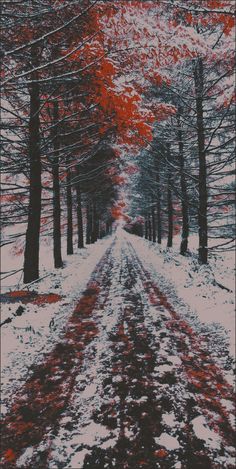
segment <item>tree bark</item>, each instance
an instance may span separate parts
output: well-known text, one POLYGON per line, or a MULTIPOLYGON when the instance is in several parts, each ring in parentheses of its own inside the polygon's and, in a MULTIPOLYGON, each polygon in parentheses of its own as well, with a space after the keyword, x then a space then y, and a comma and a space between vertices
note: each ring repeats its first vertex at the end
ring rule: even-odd
POLYGON ((95 227, 95 240, 97 241, 99 238, 99 229, 100 223, 99 214, 97 210, 96 201, 94 207, 95 213, 94 217, 95 227))
POLYGON ((145 219, 145 239, 148 239, 148 221, 146 216, 145 219))
POLYGON ((207 174, 206 165, 205 142, 204 120, 203 101, 203 86, 204 82, 203 67, 203 61, 199 57, 196 61, 194 71, 195 88, 196 98, 197 124, 198 151, 199 163, 199 205, 198 214, 199 236, 199 262, 202 264, 206 264, 208 260, 208 231, 207 208, 208 197, 207 190, 207 174))
POLYGON ((156 219, 155 208, 153 204, 152 209, 152 236, 153 242, 156 242, 156 219))
POLYGON ((98 226, 98 239, 102 239, 104 234, 104 233, 101 222, 100 221, 99 219, 98 226))
POLYGON ((91 239, 91 243, 95 243, 97 241, 98 237, 98 220, 97 209, 96 202, 93 202, 92 205, 92 228, 91 239))
MULTIPOLYGON (((83 224, 82 204, 81 195, 80 184, 78 180, 77 181, 76 185, 77 205, 77 214, 78 234, 78 248, 84 248, 84 243, 83 224)), ((77 179, 79 176, 79 169, 77 166, 77 179)))
POLYGON ((168 213, 168 232, 167 247, 172 247, 173 243, 173 211, 172 194, 172 190, 171 183, 172 185, 171 179, 170 170, 168 167, 168 184, 167 193, 168 213))
POLYGON ((152 227, 151 216, 149 213, 148 218, 148 237, 149 241, 152 241, 152 227))
POLYGON ((67 161, 67 185, 66 189, 67 199, 67 254, 69 255, 73 254, 73 220, 72 201, 72 197, 71 176, 71 171, 69 167, 69 161, 67 161))
POLYGON ((181 193, 181 197, 182 219, 182 238, 180 248, 180 254, 183 255, 185 254, 188 248, 189 224, 189 203, 188 199, 187 186, 185 174, 184 154, 183 139, 180 117, 181 115, 181 108, 179 107, 177 118, 178 124, 178 135, 179 155, 180 171, 181 193))
POLYGON ((86 244, 91 244, 91 235, 92 225, 91 212, 91 208, 89 200, 87 203, 86 212, 87 223, 86 224, 86 244))
POLYGON ((109 221, 106 221, 106 236, 110 235, 109 234, 110 225, 109 221))
POLYGON ((59 268, 63 267, 62 257, 61 252, 61 213, 60 192, 59 169, 59 145, 58 130, 57 125, 59 118, 58 102, 54 99, 53 108, 53 118, 55 127, 54 136, 54 154, 52 164, 53 188, 53 243, 54 265, 55 268, 59 268))
POLYGON ((161 244, 162 240, 162 228, 161 209, 161 200, 160 181, 160 166, 158 161, 156 161, 156 173, 157 193, 157 240, 158 244, 161 244))
MULTIPOLYGON (((23 277, 24 283, 29 283, 39 278, 39 251, 40 229, 41 207, 41 195, 42 191, 41 180, 41 171, 40 138, 40 118, 39 114, 40 110, 40 89, 38 81, 37 83, 38 74, 35 70, 31 75, 32 82, 29 86, 30 107, 29 126, 29 143, 28 148, 30 172, 30 187, 29 196, 28 219, 24 257, 23 277)), ((31 47, 31 60, 33 68, 37 67, 39 63, 38 55, 40 54, 36 45, 31 46, 31 47)))

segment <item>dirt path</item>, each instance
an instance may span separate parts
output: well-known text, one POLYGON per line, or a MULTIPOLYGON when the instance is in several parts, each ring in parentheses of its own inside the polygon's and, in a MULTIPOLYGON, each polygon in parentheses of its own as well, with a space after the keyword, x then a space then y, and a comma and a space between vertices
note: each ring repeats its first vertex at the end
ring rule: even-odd
POLYGON ((223 377, 222 372, 211 359, 206 340, 197 336, 185 320, 180 317, 152 281, 150 274, 143 267, 131 244, 123 240, 116 240, 97 266, 87 287, 69 321, 66 333, 62 340, 46 358, 43 364, 32 370, 30 378, 17 395, 13 406, 3 423, 3 452, 2 467, 98 469, 179 468, 234 468, 232 419, 233 405, 233 390, 223 377))

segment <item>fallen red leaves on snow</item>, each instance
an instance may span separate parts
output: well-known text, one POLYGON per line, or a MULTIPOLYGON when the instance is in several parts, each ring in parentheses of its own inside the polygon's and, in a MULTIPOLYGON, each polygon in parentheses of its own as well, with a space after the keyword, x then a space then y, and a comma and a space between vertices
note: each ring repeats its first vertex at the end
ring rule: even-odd
POLYGON ((17 291, 7 292, 1 295, 1 302, 14 303, 21 301, 24 304, 30 303, 32 304, 41 305, 55 303, 61 300, 63 296, 56 294, 52 293, 38 294, 37 292, 33 291, 28 291, 21 290, 17 291))

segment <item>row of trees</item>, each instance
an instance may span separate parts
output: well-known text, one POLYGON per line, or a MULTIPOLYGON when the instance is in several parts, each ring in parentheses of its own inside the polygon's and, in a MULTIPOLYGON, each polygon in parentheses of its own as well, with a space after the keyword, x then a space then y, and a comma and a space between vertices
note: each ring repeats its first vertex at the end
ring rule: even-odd
MULTIPOLYGON (((199 260, 207 263, 209 215, 217 226, 231 203, 231 188, 227 181, 232 171, 232 114, 233 20, 232 3, 228 1, 196 0, 187 7, 178 2, 158 2, 129 1, 103 2, 95 0, 66 1, 32 0, 26 2, 2 1, 2 55, 4 64, 2 69, 3 161, 2 196, 2 226, 27 226, 24 247, 24 280, 27 284, 39 278, 39 260, 40 236, 53 236, 54 267, 62 267, 61 236, 67 236, 67 253, 72 255, 75 239, 80 248, 109 232, 113 220, 124 215, 128 208, 122 200, 125 188, 125 179, 122 174, 122 155, 134 154, 139 174, 134 176, 137 190, 142 198, 135 198, 135 187, 130 192, 133 196, 133 214, 145 216, 146 236, 160 242, 164 225, 168 223, 168 245, 171 245, 175 217, 182 220, 182 234, 181 253, 186 253, 190 221, 199 229, 199 260)), ((3 244, 15 242, 25 238, 25 233, 16 230, 13 236, 4 237, 3 244)), ((220 236, 230 234, 227 223, 222 225, 220 236)))
MULTIPOLYGON (((147 94, 151 102, 156 97, 176 108, 174 114, 154 126, 154 139, 136 160, 140 175, 134 177, 136 193, 143 196, 134 198, 131 213, 133 217, 143 217, 138 222, 144 224, 143 230, 138 229, 138 234, 144 234, 147 239, 161 243, 164 234, 167 239, 167 246, 172 247, 173 234, 181 231, 182 235, 180 253, 184 255, 188 248, 188 239, 190 231, 199 233, 199 263, 208 263, 209 239, 214 239, 216 243, 211 243, 211 249, 221 250, 232 249, 235 237, 234 226, 234 160, 235 148, 234 129, 235 101, 233 89, 234 79, 234 55, 232 31, 211 15, 204 16, 192 7, 180 8, 176 20, 182 25, 190 22, 197 37, 203 38, 205 45, 194 57, 172 68, 157 84, 150 86, 147 94)), ((137 218, 134 223, 128 224, 127 228, 137 232, 137 218)), ((217 7, 223 6, 223 2, 218 2, 217 7)))
MULTIPOLYGON (((2 108, 4 117, 3 145, 2 218, 4 227, 10 224, 27 226, 24 248, 24 282, 29 283, 39 278, 40 258, 40 236, 53 236, 54 267, 59 268, 63 266, 61 243, 62 232, 67 236, 67 254, 73 254, 73 235, 76 228, 78 248, 82 248, 85 242, 89 244, 111 231, 112 212, 117 200, 116 178, 118 169, 115 152, 107 142, 113 140, 115 126, 121 125, 120 135, 125 134, 126 128, 115 108, 116 91, 112 84, 113 65, 107 58, 100 21, 106 11, 105 6, 96 1, 65 2, 61 0, 54 5, 49 1, 32 0, 21 4, 13 2, 3 2, 2 11, 3 24, 2 37, 4 63, 2 84, 4 90, 2 108)), ((18 238, 25 237, 24 233, 16 232, 13 237, 4 238, 3 244, 14 243, 18 238)))

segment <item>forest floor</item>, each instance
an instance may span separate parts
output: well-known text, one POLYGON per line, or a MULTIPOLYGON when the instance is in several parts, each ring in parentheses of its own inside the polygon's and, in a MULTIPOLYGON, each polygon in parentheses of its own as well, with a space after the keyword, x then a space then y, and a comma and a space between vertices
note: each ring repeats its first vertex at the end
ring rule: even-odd
MULTIPOLYGON (((169 286, 169 280, 154 275, 152 263, 154 256, 149 245, 149 262, 144 242, 122 232, 98 245, 79 291, 75 291, 75 271, 64 281, 53 280, 54 287, 44 294, 39 290, 22 295, 20 306, 27 308, 4 325, 5 337, 12 338, 25 314, 29 318, 50 310, 48 334, 33 334, 32 329, 22 332, 22 350, 17 355, 17 347, 13 345, 4 368, 2 450, 2 468, 97 469, 181 468, 185 469, 234 468, 234 429, 233 362, 228 349, 227 334, 216 324, 203 324, 169 286), (29 309, 33 303, 36 312, 29 309)), ((5 303, 9 308, 10 300, 16 298, 15 306, 19 306, 19 292, 5 296, 5 303)), ((83 254, 85 265, 87 254, 83 254)))

